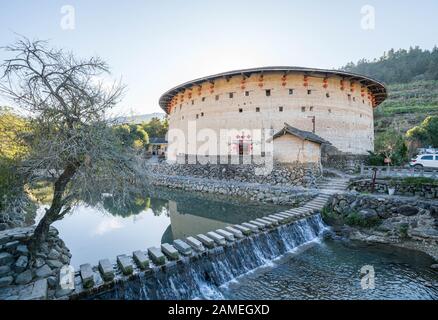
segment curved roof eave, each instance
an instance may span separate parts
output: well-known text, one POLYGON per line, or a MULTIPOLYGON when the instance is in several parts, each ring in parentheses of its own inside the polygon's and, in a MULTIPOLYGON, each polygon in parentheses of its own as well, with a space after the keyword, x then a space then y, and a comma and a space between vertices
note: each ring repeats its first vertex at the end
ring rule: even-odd
POLYGON ((274 71, 287 72, 302 72, 309 75, 316 74, 320 75, 323 74, 330 74, 353 79, 368 87, 376 97, 376 107, 387 98, 387 91, 384 83, 369 77, 358 74, 337 70, 300 67, 280 66, 274 66, 272 67, 263 67, 237 70, 229 71, 195 79, 179 85, 167 91, 160 97, 159 102, 160 107, 167 113, 167 105, 171 98, 173 97, 181 91, 189 87, 195 86, 207 81, 213 81, 219 78, 225 78, 240 75, 248 77, 253 73, 270 72, 274 71))

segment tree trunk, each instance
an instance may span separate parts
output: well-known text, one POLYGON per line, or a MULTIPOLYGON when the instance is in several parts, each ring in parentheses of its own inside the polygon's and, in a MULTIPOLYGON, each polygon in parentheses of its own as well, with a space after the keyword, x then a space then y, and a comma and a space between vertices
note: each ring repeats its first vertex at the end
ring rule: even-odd
POLYGON ((50 227, 51 224, 61 218, 59 215, 65 203, 63 198, 66 187, 69 182, 76 172, 81 162, 76 162, 66 166, 62 174, 59 176, 54 185, 53 199, 50 207, 45 214, 38 224, 35 230, 31 240, 29 244, 29 248, 34 254, 40 248, 41 244, 45 242, 47 239, 50 227))

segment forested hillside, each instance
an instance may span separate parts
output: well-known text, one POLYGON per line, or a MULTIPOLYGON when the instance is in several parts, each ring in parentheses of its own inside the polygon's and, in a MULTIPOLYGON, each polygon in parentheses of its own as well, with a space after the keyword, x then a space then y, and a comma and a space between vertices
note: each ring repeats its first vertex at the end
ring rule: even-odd
POLYGON ((379 58, 372 61, 363 59, 356 63, 350 63, 341 68, 346 71, 367 75, 381 81, 387 83, 389 96, 387 100, 378 107, 375 112, 375 130, 377 135, 390 129, 395 129, 403 134, 411 128, 420 124, 428 115, 438 115, 438 48, 436 47, 430 51, 415 47, 408 50, 401 49, 396 51, 392 49, 379 58))

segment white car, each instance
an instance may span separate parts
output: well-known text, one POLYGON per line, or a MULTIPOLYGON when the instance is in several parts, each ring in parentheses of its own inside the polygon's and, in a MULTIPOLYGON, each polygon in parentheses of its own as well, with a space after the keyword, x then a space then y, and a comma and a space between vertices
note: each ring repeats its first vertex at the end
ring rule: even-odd
POLYGON ((438 154, 421 154, 411 160, 410 165, 416 168, 421 168, 425 167, 430 168, 438 168, 438 154))

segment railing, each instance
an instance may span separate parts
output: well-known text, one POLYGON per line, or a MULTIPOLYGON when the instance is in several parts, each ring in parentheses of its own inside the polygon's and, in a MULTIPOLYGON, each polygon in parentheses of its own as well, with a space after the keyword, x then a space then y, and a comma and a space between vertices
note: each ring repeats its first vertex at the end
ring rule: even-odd
POLYGON ((363 176, 373 175, 376 170, 376 177, 425 177, 434 178, 438 179, 438 169, 430 168, 399 167, 395 166, 369 166, 361 165, 360 175, 363 176))

